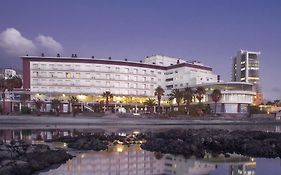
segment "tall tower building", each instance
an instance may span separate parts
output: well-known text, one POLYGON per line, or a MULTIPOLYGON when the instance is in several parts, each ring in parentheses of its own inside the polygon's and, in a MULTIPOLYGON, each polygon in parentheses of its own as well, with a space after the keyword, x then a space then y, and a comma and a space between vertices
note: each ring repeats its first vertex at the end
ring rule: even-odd
POLYGON ((232 81, 252 83, 253 85, 254 90, 256 94, 253 99, 253 105, 258 105, 263 102, 262 101, 263 99, 260 84, 260 77, 259 64, 259 60, 260 52, 255 52, 243 50, 237 51, 237 55, 233 57, 232 74, 232 81))

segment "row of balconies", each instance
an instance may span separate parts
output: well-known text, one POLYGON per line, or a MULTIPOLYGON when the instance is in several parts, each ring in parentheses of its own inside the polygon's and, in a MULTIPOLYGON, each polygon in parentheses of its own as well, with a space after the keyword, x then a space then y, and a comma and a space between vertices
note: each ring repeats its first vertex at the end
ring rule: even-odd
POLYGON ((116 81, 127 82, 127 81, 139 83, 147 82, 152 83, 160 82, 161 80, 161 79, 157 81, 155 80, 157 79, 144 79, 140 80, 130 79, 129 80, 125 79, 120 79, 110 78, 108 79, 104 78, 106 79, 100 78, 91 78, 93 79, 88 78, 84 78, 74 79, 74 80, 71 78, 61 78, 57 77, 56 79, 56 77, 50 78, 52 77, 32 77, 34 82, 34 79, 36 82, 36 79, 34 78, 40 78, 41 82, 43 82, 47 81, 49 78, 49 82, 56 81, 54 80, 61 81, 67 81, 71 80, 72 82, 74 81, 78 81, 76 80, 80 81, 81 80, 82 82, 85 81, 93 82, 97 80, 102 80, 106 81, 107 80, 112 81, 116 81), (42 81, 41 78, 45 79, 42 81))
POLYGON ((93 87, 98 88, 102 87, 111 88, 118 88, 139 89, 139 90, 148 89, 154 90, 157 87, 153 85, 137 86, 131 86, 133 85, 125 86, 117 86, 113 84, 105 85, 88 84, 77 84, 73 83, 69 84, 46 84, 36 83, 32 83, 31 86, 37 86, 54 87, 59 87, 59 88, 72 86, 75 87, 80 87, 95 88, 93 87))
MULTIPOLYGON (((89 72, 93 73, 91 72, 100 73, 110 73, 127 74, 142 75, 146 75, 155 76, 158 74, 154 71, 155 72, 147 71, 146 72, 140 71, 127 71, 129 72, 124 71, 120 71, 106 70, 102 69, 104 70, 88 69, 72 69, 74 68, 68 69, 62 69, 46 68, 41 68, 37 67, 39 68, 32 67, 31 70, 34 71, 61 71, 66 72, 64 71, 73 72, 89 72)), ((158 72, 159 75, 162 75, 162 72, 158 72)))

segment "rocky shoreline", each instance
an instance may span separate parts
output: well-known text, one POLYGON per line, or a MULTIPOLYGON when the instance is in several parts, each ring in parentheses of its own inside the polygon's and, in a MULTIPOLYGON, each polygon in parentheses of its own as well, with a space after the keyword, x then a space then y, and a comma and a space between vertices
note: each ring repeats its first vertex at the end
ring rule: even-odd
POLYGON ((51 150, 48 145, 38 144, 28 144, 21 142, 13 142, 10 144, 0 143, 0 174, 7 175, 29 175, 35 172, 40 171, 49 167, 56 164, 61 164, 72 158, 73 156, 69 154, 64 150, 51 150))
POLYGON ((199 158, 203 158, 207 152, 215 156, 221 154, 228 156, 233 153, 251 157, 255 157, 272 158, 281 157, 281 133, 274 133, 259 131, 252 131, 238 130, 232 131, 220 129, 174 129, 170 131, 150 133, 142 133, 135 135, 131 134, 124 136, 113 134, 108 135, 103 133, 98 133, 72 137, 63 137, 51 141, 58 141, 67 143, 69 148, 80 150, 92 150, 99 151, 108 149, 109 145, 120 144, 128 145, 133 144, 141 144, 141 148, 148 151, 178 155, 182 155, 186 157, 195 156, 199 158))
POLYGON ((215 156, 220 154, 224 154, 226 156, 233 153, 251 157, 275 158, 281 157, 281 133, 274 133, 258 131, 244 131, 238 130, 234 131, 210 129, 190 129, 188 130, 171 130, 166 132, 156 133, 151 133, 146 135, 146 142, 140 146, 145 150, 178 155, 182 155, 186 157, 195 156, 199 158, 203 158, 206 153, 210 153, 215 156))

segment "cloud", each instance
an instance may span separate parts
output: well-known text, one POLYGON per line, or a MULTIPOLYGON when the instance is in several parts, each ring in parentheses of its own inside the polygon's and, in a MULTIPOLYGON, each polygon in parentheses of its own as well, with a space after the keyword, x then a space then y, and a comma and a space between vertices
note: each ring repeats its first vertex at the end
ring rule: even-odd
POLYGON ((8 54, 15 55, 22 55, 26 53, 32 53, 35 51, 36 47, 32 41, 22 36, 20 32, 13 28, 9 28, 7 29, 1 33, 0 34, 0 47, 4 49, 8 54))
POLYGON ((49 36, 40 35, 35 39, 38 44, 38 47, 42 48, 40 50, 44 51, 44 49, 45 49, 47 53, 52 54, 61 53, 63 52, 63 48, 61 44, 53 39, 53 38, 49 36))
POLYGON ((52 55, 58 53, 63 53, 63 46, 51 36, 39 35, 33 40, 27 38, 22 35, 19 31, 14 28, 7 28, 6 30, 0 33, 0 48, 10 55, 15 56, 23 55, 28 54, 36 54, 45 53, 48 55, 52 55))

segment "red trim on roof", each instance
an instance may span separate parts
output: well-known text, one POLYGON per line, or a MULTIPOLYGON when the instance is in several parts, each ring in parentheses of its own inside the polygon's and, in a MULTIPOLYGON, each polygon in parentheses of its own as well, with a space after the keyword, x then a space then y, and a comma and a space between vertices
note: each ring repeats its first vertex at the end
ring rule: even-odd
POLYGON ((80 63, 89 63, 104 64, 113 65, 128 66, 132 66, 139 67, 156 69, 163 70, 168 70, 177 68, 182 67, 188 67, 205 70, 212 71, 212 68, 205 66, 198 65, 187 63, 182 63, 169 66, 163 66, 148 64, 135 62, 125 61, 115 60, 111 60, 91 59, 84 59, 70 58, 66 58, 42 57, 37 57, 23 56, 25 57, 20 57, 25 61, 36 61, 40 62, 41 61, 60 62, 80 63))

